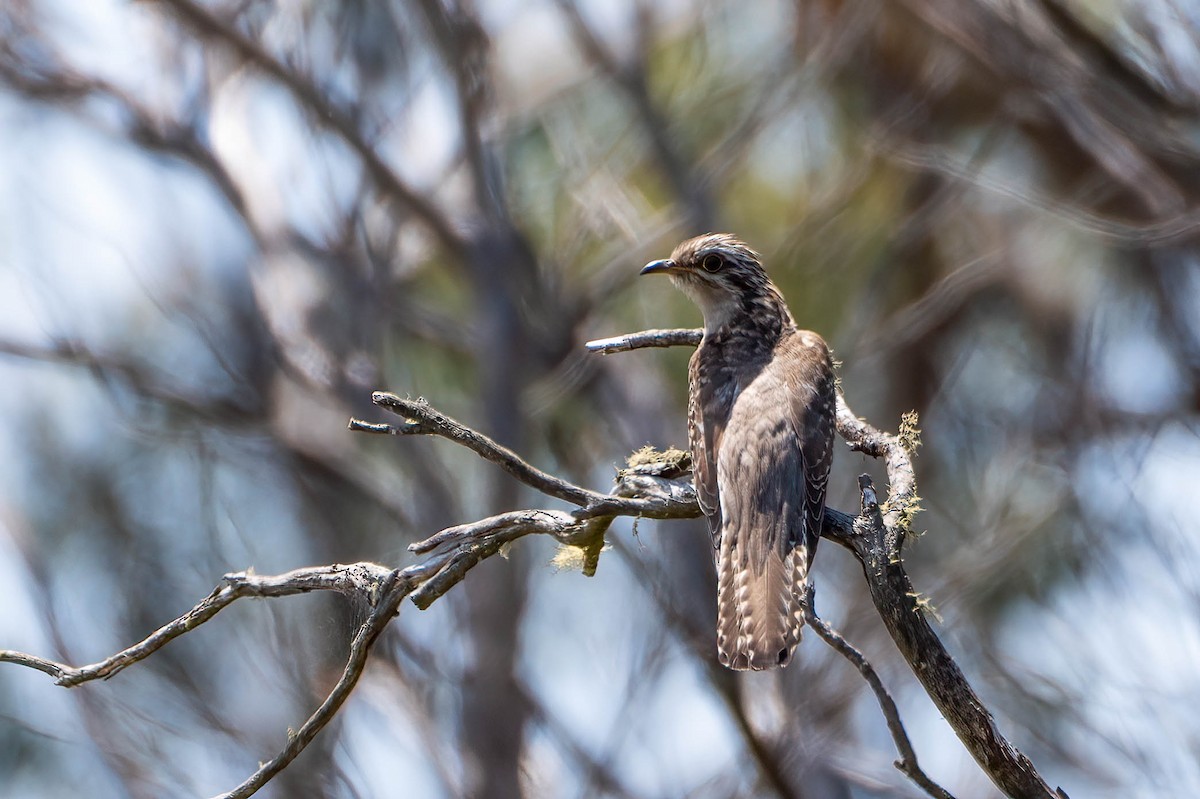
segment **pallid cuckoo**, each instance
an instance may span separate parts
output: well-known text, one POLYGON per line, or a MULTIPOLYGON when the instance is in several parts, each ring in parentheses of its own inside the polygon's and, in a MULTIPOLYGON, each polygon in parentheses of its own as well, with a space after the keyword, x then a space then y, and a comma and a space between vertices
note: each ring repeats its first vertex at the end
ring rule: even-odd
POLYGON ((697 304, 704 317, 704 336, 689 365, 689 438, 697 496, 712 533, 718 576, 718 651, 721 664, 734 669, 764 669, 787 665, 799 640, 803 621, 802 605, 809 571, 820 534, 833 447, 835 411, 835 381, 829 348, 817 333, 798 329, 783 299, 764 271, 758 253, 728 234, 708 234, 680 243, 669 258, 645 265, 640 274, 664 274, 697 304))

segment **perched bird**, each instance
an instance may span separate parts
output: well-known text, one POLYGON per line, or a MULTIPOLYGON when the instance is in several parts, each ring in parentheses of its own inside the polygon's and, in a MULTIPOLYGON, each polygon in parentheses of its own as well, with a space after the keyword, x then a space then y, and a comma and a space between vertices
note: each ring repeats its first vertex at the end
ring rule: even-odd
POLYGON ((718 651, 721 664, 734 669, 765 669, 787 665, 800 638, 803 616, 801 603, 822 525, 835 422, 835 378, 828 346, 817 333, 798 329, 779 291, 769 279, 756 252, 730 234, 707 234, 681 243, 668 259, 648 263, 640 274, 664 274, 697 304, 704 316, 704 335, 689 364, 689 438, 697 496, 713 538, 718 576, 718 651))

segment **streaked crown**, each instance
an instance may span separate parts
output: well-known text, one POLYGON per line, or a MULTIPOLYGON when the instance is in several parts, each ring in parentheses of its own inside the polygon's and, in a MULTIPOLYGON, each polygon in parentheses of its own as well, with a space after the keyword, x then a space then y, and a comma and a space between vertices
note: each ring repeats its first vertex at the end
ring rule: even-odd
POLYGON ((649 263, 641 270, 641 274, 659 273, 668 275, 674 284, 695 301, 705 316, 706 329, 712 331, 741 319, 753 325, 780 329, 794 324, 781 295, 767 276, 759 254, 739 239, 729 234, 710 233, 684 241, 675 248, 670 258, 649 263))
POLYGON ((687 282, 696 281, 735 293, 750 292, 757 293, 767 288, 770 284, 758 253, 733 235, 710 233, 684 241, 675 248, 669 259, 653 262, 642 269, 642 274, 665 271, 675 280, 687 282))

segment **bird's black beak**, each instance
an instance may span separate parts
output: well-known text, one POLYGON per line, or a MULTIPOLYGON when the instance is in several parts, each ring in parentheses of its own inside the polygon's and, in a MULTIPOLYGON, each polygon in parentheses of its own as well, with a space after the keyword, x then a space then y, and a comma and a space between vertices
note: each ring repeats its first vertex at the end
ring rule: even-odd
POLYGON ((650 262, 641 269, 639 274, 642 275, 667 271, 676 266, 675 261, 668 259, 663 259, 650 262))

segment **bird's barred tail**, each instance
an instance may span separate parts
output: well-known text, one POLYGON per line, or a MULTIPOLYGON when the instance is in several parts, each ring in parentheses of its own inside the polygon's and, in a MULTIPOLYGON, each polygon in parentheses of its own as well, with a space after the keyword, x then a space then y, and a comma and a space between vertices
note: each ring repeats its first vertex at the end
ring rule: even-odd
POLYGON ((776 551, 769 552, 761 563, 754 563, 736 537, 728 534, 723 535, 717 559, 718 581, 718 653, 722 665, 739 670, 760 670, 786 666, 801 636, 803 617, 801 601, 806 589, 808 565, 806 547, 801 543, 782 556, 776 551))

